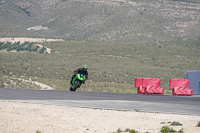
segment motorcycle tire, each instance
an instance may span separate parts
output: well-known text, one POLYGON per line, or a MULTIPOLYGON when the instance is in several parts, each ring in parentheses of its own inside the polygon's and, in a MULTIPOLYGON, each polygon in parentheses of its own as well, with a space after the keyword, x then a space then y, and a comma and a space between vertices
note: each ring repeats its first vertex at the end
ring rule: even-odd
POLYGON ((70 91, 74 91, 75 90, 71 87, 70 86, 70 91))
POLYGON ((75 88, 70 87, 70 91, 76 91, 76 89, 80 87, 79 82, 80 84, 79 80, 76 80, 74 84, 75 84, 74 87, 75 88))

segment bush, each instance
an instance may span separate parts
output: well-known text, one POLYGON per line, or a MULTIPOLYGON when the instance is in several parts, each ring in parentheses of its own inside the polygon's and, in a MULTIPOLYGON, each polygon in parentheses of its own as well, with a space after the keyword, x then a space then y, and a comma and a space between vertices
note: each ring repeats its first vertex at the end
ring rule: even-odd
POLYGON ((126 129, 125 132, 134 133, 138 133, 133 129, 126 129))
POLYGON ((32 47, 33 43, 32 43, 28 44, 28 45, 25 49, 25 50, 30 51, 32 51, 32 47))
POLYGON ((29 43, 28 42, 24 42, 24 43, 19 45, 16 49, 18 51, 24 51, 25 50, 25 46, 29 43))
POLYGON ((182 124, 178 122, 175 121, 170 124, 173 126, 182 126, 182 124))
POLYGON ((118 129, 116 133, 128 132, 129 133, 136 133, 138 132, 133 129, 128 129, 128 128, 124 131, 123 131, 120 129, 118 129))
POLYGON ((43 52, 47 49, 44 47, 40 49, 39 53, 45 53, 43 52))
POLYGON ((4 42, 0 42, 0 50, 4 44, 4 42))
POLYGON ((197 127, 200 127, 200 120, 197 125, 197 127))
POLYGON ((164 126, 161 128, 161 132, 163 133, 176 132, 173 128, 169 128, 168 126, 164 126))
POLYGON ((119 130, 118 128, 117 133, 119 133, 123 132, 120 128, 119 130))
POLYGON ((7 50, 8 51, 15 50, 20 44, 20 42, 16 42, 12 44, 7 50))
POLYGON ((5 44, 1 46, 1 49, 5 49, 10 47, 11 46, 11 42, 6 42, 8 43, 3 43, 5 44))
POLYGON ((36 46, 35 48, 30 51, 36 52, 39 48, 39 46, 36 46))

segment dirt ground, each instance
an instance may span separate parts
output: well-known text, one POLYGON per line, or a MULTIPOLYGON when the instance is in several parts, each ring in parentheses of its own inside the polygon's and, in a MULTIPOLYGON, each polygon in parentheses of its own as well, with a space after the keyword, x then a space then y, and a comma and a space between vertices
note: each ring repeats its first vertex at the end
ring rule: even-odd
POLYGON ((171 114, 152 113, 129 111, 122 111, 110 110, 96 109, 82 108, 62 106, 50 105, 36 104, 7 101, 0 100, 0 133, 55 133, 110 133, 117 132, 118 128, 124 131, 127 128, 136 130, 139 133, 146 133, 144 132, 152 133, 156 133, 160 132, 161 127, 166 125, 178 131, 182 128, 185 133, 200 133, 200 127, 197 127, 197 125, 200 120, 200 116, 181 115, 171 114), (170 126, 169 122, 173 122, 175 121, 184 124, 181 126, 170 126))

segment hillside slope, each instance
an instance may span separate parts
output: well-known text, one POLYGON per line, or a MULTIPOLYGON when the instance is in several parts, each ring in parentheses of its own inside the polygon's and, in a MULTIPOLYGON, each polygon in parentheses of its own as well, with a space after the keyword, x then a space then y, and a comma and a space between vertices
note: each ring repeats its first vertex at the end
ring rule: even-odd
POLYGON ((47 0, 16 0, 14 1, 10 0, 0 1, 0 31, 0 37, 22 37, 20 36, 29 37, 65 38, 72 40, 107 40, 135 42, 141 41, 147 41, 160 42, 172 40, 180 40, 193 39, 198 40, 200 36, 200 2, 197 0, 127 0, 47 0))

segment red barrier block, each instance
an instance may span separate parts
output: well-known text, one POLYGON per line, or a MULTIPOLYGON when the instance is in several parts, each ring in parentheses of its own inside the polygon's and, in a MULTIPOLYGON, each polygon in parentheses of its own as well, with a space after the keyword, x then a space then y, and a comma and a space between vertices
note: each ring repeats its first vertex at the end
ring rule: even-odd
POLYGON ((144 78, 135 78, 135 88, 137 88, 137 92, 140 93, 138 94, 145 93, 145 88, 142 87, 143 79, 144 78))
POLYGON ((142 86, 143 78, 135 78, 135 88, 140 88, 138 87, 142 86))
POLYGON ((155 87, 156 86, 147 86, 146 89, 145 93, 148 94, 164 94, 164 88, 160 88, 159 86, 155 87))
POLYGON ((173 93, 171 94, 176 95, 185 95, 192 96, 193 94, 193 89, 191 89, 180 87, 176 87, 173 89, 173 93))
POLYGON ((143 83, 143 87, 146 88, 145 91, 146 94, 164 94, 164 88, 160 88, 160 84, 161 80, 157 78, 144 78, 143 83))
POLYGON ((135 81, 135 88, 138 88, 137 92, 140 93, 151 94, 149 93, 154 94, 164 94, 164 88, 160 88, 160 79, 156 78, 136 78, 135 81))
POLYGON ((200 90, 200 79, 199 81, 199 92, 200 90))
POLYGON ((189 89, 189 80, 187 79, 170 79, 170 89, 173 89, 172 94, 175 95, 185 95, 192 96, 193 94, 193 89, 189 89))

